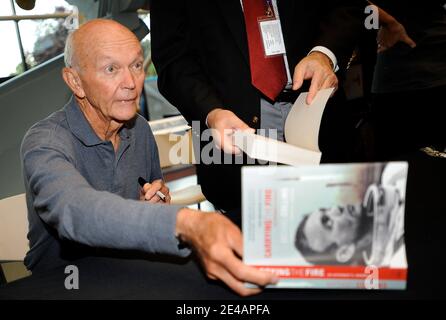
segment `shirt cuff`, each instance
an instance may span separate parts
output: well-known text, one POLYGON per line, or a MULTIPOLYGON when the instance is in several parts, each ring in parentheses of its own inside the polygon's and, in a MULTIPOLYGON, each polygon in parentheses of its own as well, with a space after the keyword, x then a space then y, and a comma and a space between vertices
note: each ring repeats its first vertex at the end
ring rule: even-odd
POLYGON ((324 54, 332 61, 333 67, 333 71, 336 72, 339 70, 339 67, 337 63, 337 59, 334 53, 329 49, 323 46, 317 46, 313 48, 309 53, 310 54, 313 52, 320 52, 324 54))

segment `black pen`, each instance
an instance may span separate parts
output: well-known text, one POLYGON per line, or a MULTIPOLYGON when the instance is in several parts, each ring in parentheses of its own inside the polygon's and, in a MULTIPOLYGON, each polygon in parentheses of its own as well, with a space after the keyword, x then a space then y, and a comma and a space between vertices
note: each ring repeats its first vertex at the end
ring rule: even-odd
MULTIPOLYGON (((139 177, 138 180, 139 185, 142 187, 148 182, 142 177, 139 177)), ((165 202, 166 201, 166 197, 161 191, 157 191, 156 193, 161 199, 161 200, 165 202)))

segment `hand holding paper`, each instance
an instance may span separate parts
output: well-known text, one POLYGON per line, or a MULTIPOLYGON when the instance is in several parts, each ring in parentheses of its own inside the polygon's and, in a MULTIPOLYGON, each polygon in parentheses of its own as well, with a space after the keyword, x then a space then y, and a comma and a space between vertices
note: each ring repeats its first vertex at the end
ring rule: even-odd
POLYGON ((211 111, 208 116, 208 122, 209 128, 213 129, 212 134, 217 147, 221 149, 226 153, 233 154, 240 154, 241 150, 237 146, 233 144, 233 135, 236 130, 249 130, 253 132, 255 130, 251 128, 239 118, 231 111, 219 108, 218 108, 211 111))
POLYGON ((234 135, 234 144, 252 158, 286 164, 295 166, 305 164, 320 164, 321 154, 318 146, 319 132, 322 117, 325 106, 335 88, 320 90, 310 108, 306 105, 307 93, 303 93, 298 97, 289 114, 285 124, 285 136, 287 143, 268 138, 248 132, 236 131, 234 135))
POLYGON ((303 81, 311 79, 311 84, 306 101, 308 105, 312 104, 317 92, 322 89, 334 88, 337 89, 338 85, 338 80, 333 70, 333 66, 330 63, 330 59, 323 52, 314 51, 299 62, 294 71, 293 80, 293 90, 297 90, 301 88, 303 81))

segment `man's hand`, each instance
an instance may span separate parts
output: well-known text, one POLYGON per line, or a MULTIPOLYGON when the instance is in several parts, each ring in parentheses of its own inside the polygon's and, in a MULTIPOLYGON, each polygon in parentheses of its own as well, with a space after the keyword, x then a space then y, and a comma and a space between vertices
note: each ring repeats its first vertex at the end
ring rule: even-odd
POLYGON ((269 284, 276 283, 278 280, 273 274, 261 271, 252 267, 245 265, 241 260, 243 250, 242 235, 240 229, 233 224, 229 219, 218 213, 203 213, 195 210, 187 209, 182 209, 178 212, 176 230, 178 236, 193 247, 200 259, 208 277, 215 280, 221 280, 233 290, 241 296, 246 296, 256 294, 261 292, 262 288, 246 288, 244 283, 247 282, 263 287, 269 284))
POLYGON ((234 145, 234 139, 233 135, 235 131, 240 130, 249 130, 253 132, 256 131, 251 128, 231 111, 219 108, 213 110, 209 113, 207 118, 208 122, 208 126, 212 129, 212 135, 214 139, 216 146, 221 149, 226 153, 233 154, 240 154, 241 150, 234 145))
POLYGON ((333 66, 331 64, 331 60, 325 54, 315 51, 300 61, 298 65, 295 68, 293 78, 293 90, 298 90, 303 84, 304 80, 308 80, 311 79, 311 84, 306 103, 310 106, 318 91, 322 89, 332 88, 333 86, 336 90, 338 86, 338 80, 333 70, 333 66))
POLYGON ((144 200, 149 202, 150 203, 170 203, 171 199, 168 187, 165 185, 163 180, 159 179, 160 180, 155 180, 151 183, 146 183, 141 189, 140 196, 140 200, 144 200), (165 195, 165 201, 163 201, 159 195, 158 196, 157 191, 159 191, 163 194, 165 195))
POLYGON ((416 48, 416 43, 409 37, 404 26, 392 17, 394 19, 385 24, 382 24, 378 33, 377 39, 378 47, 378 53, 381 53, 390 48, 394 46, 396 43, 401 42, 405 43, 412 48, 416 48))

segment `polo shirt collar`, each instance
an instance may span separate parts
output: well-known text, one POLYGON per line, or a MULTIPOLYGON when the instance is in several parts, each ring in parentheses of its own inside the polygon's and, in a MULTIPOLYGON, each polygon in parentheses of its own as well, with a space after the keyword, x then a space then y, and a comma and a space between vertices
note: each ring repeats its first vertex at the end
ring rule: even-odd
MULTIPOLYGON (((94 131, 84 114, 81 110, 74 96, 71 96, 69 102, 65 105, 65 109, 68 125, 71 131, 84 145, 88 146, 92 146, 101 144, 106 141, 100 139, 94 131)), ((133 122, 134 121, 130 121, 130 123, 123 126, 119 133, 121 140, 129 140, 131 137, 131 133, 128 127, 128 125, 132 126, 133 122)))

